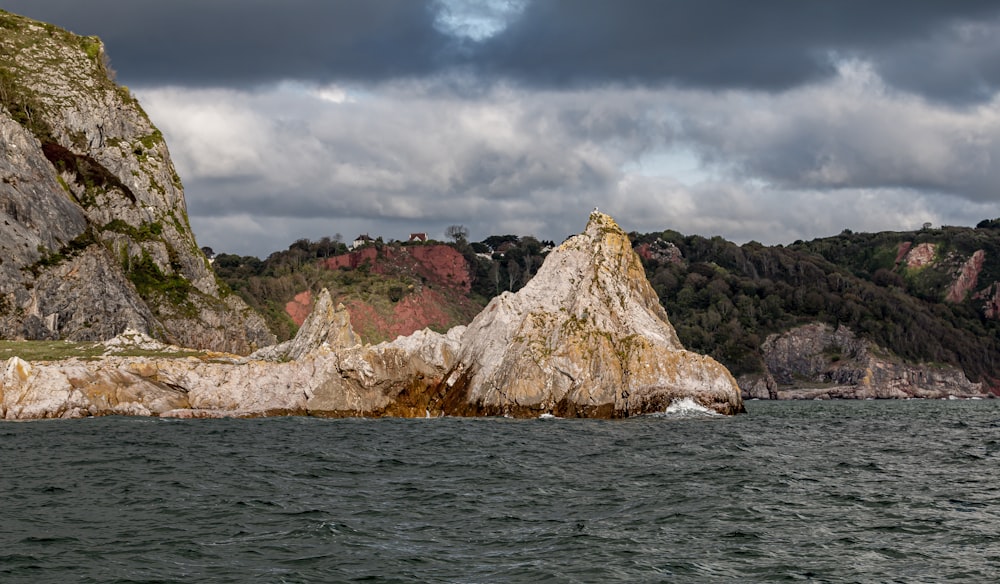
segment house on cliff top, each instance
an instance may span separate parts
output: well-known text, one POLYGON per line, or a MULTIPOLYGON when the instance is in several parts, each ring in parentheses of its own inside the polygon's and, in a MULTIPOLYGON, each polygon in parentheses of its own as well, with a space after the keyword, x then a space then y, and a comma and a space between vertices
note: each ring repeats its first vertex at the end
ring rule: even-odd
POLYGON ((354 250, 359 248, 367 244, 376 241, 366 233, 358 236, 352 243, 348 250, 354 250))

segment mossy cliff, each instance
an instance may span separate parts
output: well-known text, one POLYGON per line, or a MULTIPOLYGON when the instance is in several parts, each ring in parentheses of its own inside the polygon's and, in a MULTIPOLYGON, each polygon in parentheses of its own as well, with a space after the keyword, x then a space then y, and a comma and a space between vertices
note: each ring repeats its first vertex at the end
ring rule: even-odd
POLYGON ((237 298, 222 292, 188 225, 183 189, 161 134, 126 88, 116 84, 100 39, 84 37, 0 10, 0 338, 104 340, 130 327, 187 346, 245 353, 274 341, 262 320, 237 298))

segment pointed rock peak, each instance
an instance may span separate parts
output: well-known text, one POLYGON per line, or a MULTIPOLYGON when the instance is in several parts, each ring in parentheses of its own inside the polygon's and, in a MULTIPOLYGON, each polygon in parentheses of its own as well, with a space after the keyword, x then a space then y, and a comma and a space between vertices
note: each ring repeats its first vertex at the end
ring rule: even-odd
POLYGON ((272 347, 264 348, 251 355, 251 359, 276 360, 297 360, 325 345, 331 348, 340 348, 351 347, 360 343, 352 328, 348 311, 341 302, 335 307, 328 289, 324 288, 317 296, 312 310, 293 339, 272 347))
POLYGON ((334 306, 329 290, 323 287, 316 300, 313 309, 304 322, 293 341, 301 350, 300 356, 325 344, 333 348, 350 347, 360 343, 351 325, 349 312, 341 302, 334 306))
POLYGON ((579 316, 584 312, 597 315, 597 323, 604 329, 631 328, 648 332, 654 328, 671 344, 679 348, 680 344, 656 293, 649 283, 640 259, 633 249, 629 237, 611 216, 595 210, 590 215, 586 228, 582 233, 568 239, 548 256, 536 275, 518 294, 524 303, 553 312, 579 316))
POLYGON ((595 246, 601 244, 609 248, 631 251, 631 243, 627 235, 611 216, 600 212, 595 209, 590 215, 584 232, 566 240, 559 248, 579 249, 583 246, 595 246))
POLYGON ((0 380, 0 398, 3 394, 4 382, 10 383, 13 382, 22 382, 28 379, 32 374, 34 369, 31 363, 24 360, 16 356, 14 356, 7 360, 4 375, 0 380))
POLYGON ((597 233, 601 235, 610 234, 623 237, 627 240, 627 236, 617 223, 611 216, 595 210, 591 213, 584 233, 592 237, 597 233))

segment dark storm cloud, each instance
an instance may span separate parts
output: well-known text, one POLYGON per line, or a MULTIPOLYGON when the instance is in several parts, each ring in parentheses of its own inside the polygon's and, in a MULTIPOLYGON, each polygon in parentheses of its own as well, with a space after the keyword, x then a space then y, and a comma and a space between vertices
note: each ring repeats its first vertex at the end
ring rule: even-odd
POLYGON ((320 81, 342 78, 363 80, 422 74, 431 70, 449 44, 454 44, 434 27, 434 13, 430 0, 280 0, 0 0, 0 8, 65 27, 81 35, 98 35, 104 40, 115 68, 125 83, 155 85, 170 84, 216 86, 259 84, 282 79, 308 79, 320 81))
POLYGON ((1000 27, 996 21, 984 23, 967 22, 937 32, 929 37, 919 38, 897 45, 877 54, 873 60, 883 78, 893 86, 944 101, 959 102, 973 102, 991 99, 1000 86, 1000 37, 997 33, 1000 27))
MULTIPOLYGON (((601 82, 671 82, 685 87, 783 89, 830 76, 834 71, 832 56, 878 59, 910 86, 930 90, 937 89, 933 77, 938 71, 921 71, 925 53, 907 59, 906 48, 920 42, 924 53, 953 52, 957 39, 948 34, 949 27, 986 18, 995 19, 1000 8, 996 2, 882 1, 775 0, 764 2, 721 0, 635 0, 628 2, 597 0, 543 0, 530 3, 519 21, 514 22, 505 33, 486 42, 479 55, 484 66, 492 67, 495 71, 546 86, 574 83, 584 85, 601 82), (944 46, 938 47, 925 41, 934 35, 944 46)), ((994 59, 984 51, 962 65, 967 78, 982 67, 982 74, 999 80, 994 59)), ((950 90, 964 91, 965 85, 950 90)))
POLYGON ((683 87, 782 90, 832 76, 837 58, 857 58, 875 63, 884 78, 903 87, 946 99, 980 99, 1000 84, 994 38, 1000 6, 995 1, 883 0, 772 0, 751 2, 739 0, 532 0, 502 32, 479 43, 446 35, 436 19, 446 7, 440 0, 86 0, 0 0, 3 8, 103 38, 124 83, 151 85, 248 85, 283 79, 310 81, 373 81, 428 74, 457 68, 544 87, 589 86, 611 83, 670 84, 683 87), (968 32, 968 25, 979 22, 992 24, 977 35, 968 32))

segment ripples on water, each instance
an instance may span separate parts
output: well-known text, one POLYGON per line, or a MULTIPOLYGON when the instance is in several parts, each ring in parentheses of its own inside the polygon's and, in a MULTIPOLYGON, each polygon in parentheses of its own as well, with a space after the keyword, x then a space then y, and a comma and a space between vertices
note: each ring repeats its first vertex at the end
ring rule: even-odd
POLYGON ((732 418, 691 417, 691 412, 618 421, 467 419, 399 420, 328 420, 301 418, 175 421, 123 418, 0 424, 0 582, 696 582, 801 581, 844 582, 1000 581, 1000 400, 959 402, 749 402, 749 414, 732 418))

